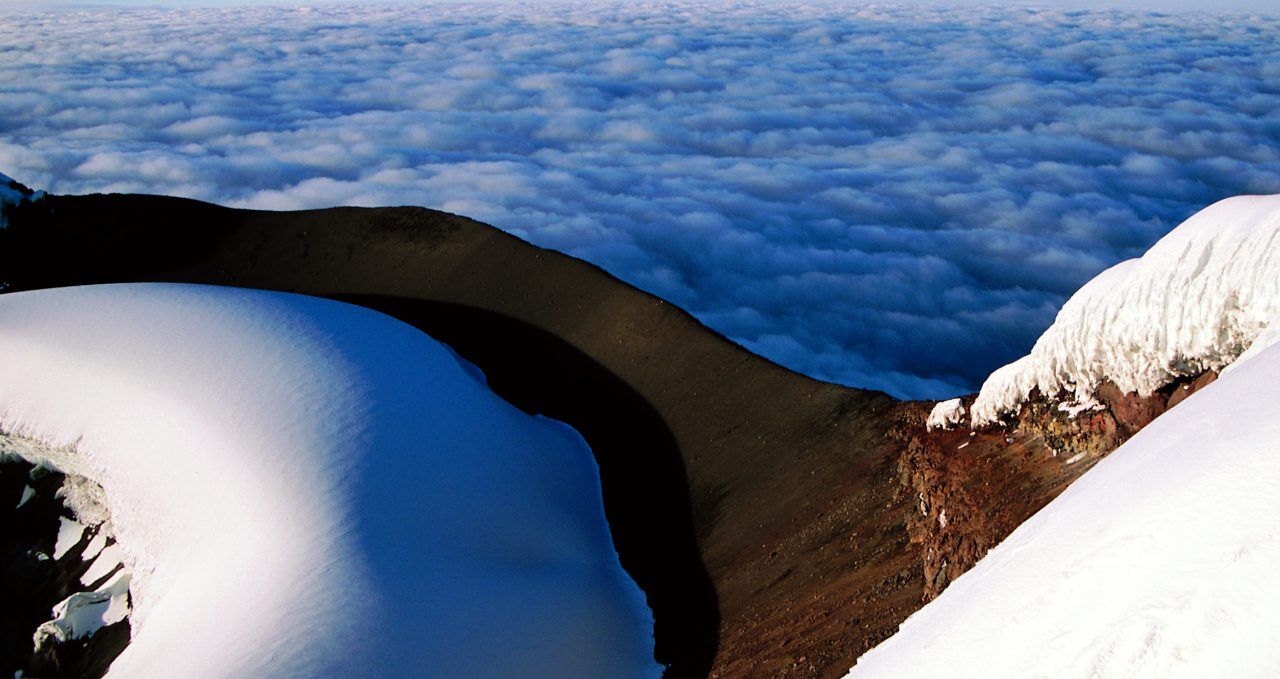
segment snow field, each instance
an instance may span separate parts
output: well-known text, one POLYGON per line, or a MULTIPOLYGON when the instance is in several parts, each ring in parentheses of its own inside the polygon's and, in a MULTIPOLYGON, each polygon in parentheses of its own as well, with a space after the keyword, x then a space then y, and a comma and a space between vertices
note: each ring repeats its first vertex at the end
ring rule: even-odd
POLYGON ((494 396, 446 347, 394 319, 351 305, 294 295, 188 285, 143 284, 99 286, 8 294, 0 298, 0 439, 11 452, 101 484, 133 601, 132 640, 108 676, 547 676, 653 676, 651 621, 640 591, 619 567, 601 508, 597 468, 581 437, 563 424, 527 415, 494 396))

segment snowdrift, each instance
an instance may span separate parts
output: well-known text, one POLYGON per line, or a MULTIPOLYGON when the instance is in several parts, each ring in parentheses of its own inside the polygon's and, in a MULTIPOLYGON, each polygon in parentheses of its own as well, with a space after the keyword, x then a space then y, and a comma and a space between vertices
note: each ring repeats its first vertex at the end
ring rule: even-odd
POLYGON ((1068 408, 1088 408, 1093 402, 1093 391, 1106 379, 1123 391, 1147 395, 1176 378, 1224 368, 1247 350, 1280 313, 1280 195, 1231 197, 1204 209, 1174 229, 1140 258, 1122 262, 1094 278, 1067 301, 1050 328, 1039 338, 1029 355, 996 371, 987 379, 971 409, 973 427, 996 423, 1026 400, 1032 391, 1067 401, 1068 408))
POLYGON ((130 579, 132 641, 108 676, 647 676, 661 671, 652 660, 651 619, 640 592, 618 565, 603 514, 595 462, 577 434, 559 423, 526 415, 491 394, 478 375, 443 346, 405 324, 360 307, 294 295, 197 286, 148 284, 100 286, 8 294, 0 297, 0 426, 6 451, 100 483, 130 579))

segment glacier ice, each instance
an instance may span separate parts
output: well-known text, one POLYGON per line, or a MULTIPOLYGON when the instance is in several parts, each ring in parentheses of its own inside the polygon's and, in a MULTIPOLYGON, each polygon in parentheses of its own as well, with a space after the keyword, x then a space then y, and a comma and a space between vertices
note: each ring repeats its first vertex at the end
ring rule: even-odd
POLYGON ((1265 332, 1280 313, 1280 195, 1232 197, 1203 209, 1170 232, 1141 257, 1123 262, 1098 275, 1070 298, 1028 355, 995 371, 985 382, 970 411, 974 427, 997 423, 1014 411, 1034 391, 1077 404, 1091 404, 1094 390, 1108 379, 1122 391, 1147 395, 1178 377, 1222 369, 1250 349, 1260 336, 1259 351, 1274 338, 1265 332))

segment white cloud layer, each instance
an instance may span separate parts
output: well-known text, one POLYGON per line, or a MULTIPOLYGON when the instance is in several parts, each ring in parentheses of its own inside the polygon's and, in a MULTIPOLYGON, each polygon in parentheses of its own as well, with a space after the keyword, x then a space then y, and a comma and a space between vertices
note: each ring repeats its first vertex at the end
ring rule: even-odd
POLYGON ((624 279, 680 304, 724 334, 790 367, 821 378, 913 397, 939 397, 974 389, 992 369, 1025 353, 1068 295, 1105 266, 1137 254, 1195 210, 1229 194, 1280 193, 1280 21, 1263 17, 835 5, 472 5, 451 3, 402 6, 153 10, 108 9, 0 14, 0 172, 52 192, 131 191, 181 195, 238 206, 283 209, 337 205, 417 204, 462 213, 599 264, 624 279))

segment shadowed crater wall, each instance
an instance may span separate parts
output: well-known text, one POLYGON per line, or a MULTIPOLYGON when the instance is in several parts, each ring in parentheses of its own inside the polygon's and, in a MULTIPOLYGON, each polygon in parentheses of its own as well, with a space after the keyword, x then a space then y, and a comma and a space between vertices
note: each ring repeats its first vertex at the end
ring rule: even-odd
POLYGON ((377 310, 411 324, 445 343, 482 370, 492 391, 529 414, 542 414, 572 425, 588 442, 599 465, 605 510, 622 565, 645 592, 655 619, 656 659, 675 668, 668 675, 695 676, 709 673, 717 645, 719 616, 715 590, 701 560, 694 534, 687 480, 675 438, 656 411, 623 381, 570 344, 529 323, 486 310, 444 302, 389 297, 338 295, 334 298, 377 310))

